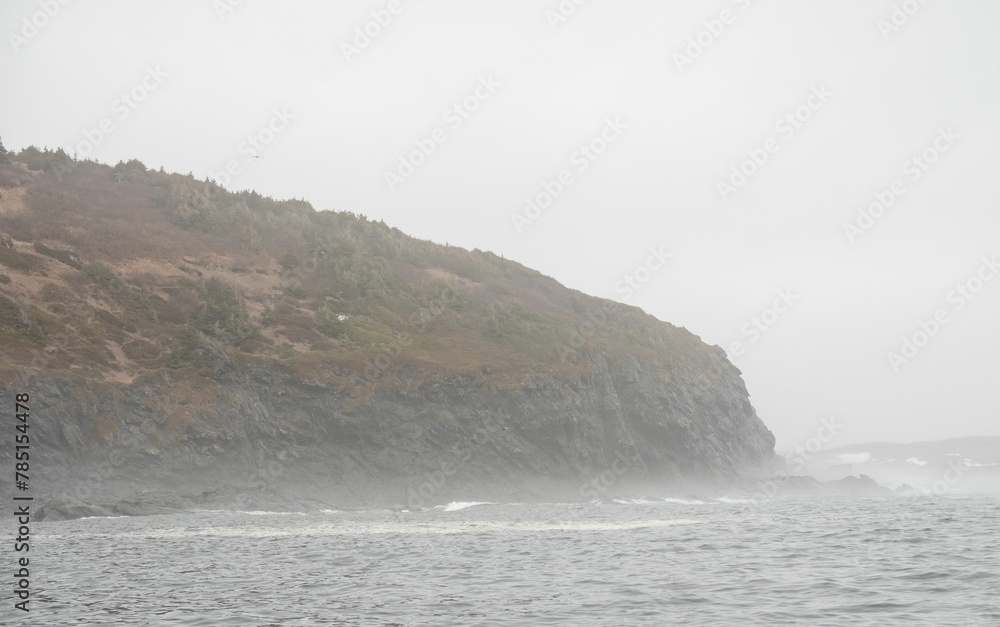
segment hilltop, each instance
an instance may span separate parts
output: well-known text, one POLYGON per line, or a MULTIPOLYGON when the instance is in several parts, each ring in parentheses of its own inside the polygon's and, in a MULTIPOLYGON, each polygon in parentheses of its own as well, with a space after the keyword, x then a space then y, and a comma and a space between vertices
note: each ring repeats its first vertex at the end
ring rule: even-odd
POLYGON ((615 466, 614 478, 712 480, 735 477, 773 461, 773 438, 751 407, 742 380, 721 349, 637 309, 570 290, 549 277, 491 253, 434 244, 350 212, 316 211, 306 200, 276 200, 250 191, 234 192, 191 176, 152 170, 135 160, 109 166, 30 146, 0 162, 0 368, 5 396, 31 390, 50 492, 66 500, 110 502, 157 486, 183 483, 198 495, 310 487, 310 498, 404 500, 431 477, 448 477, 421 499, 432 501, 456 490, 494 489, 517 494, 548 481, 579 487, 615 466), (95 468, 98 478, 80 489, 79 470, 95 468))

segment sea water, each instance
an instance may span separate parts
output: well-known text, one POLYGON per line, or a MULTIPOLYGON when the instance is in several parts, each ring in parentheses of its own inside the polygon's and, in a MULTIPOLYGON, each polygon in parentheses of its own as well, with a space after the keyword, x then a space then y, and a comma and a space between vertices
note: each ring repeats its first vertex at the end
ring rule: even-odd
POLYGON ((454 503, 418 511, 320 511, 304 513, 206 511, 161 516, 105 518, 33 524, 30 615, 13 609, 14 595, 9 591, 0 612, 0 623, 46 625, 674 625, 1000 625, 1000 498, 968 496, 795 499, 755 502, 734 499, 621 499, 572 504, 454 503))

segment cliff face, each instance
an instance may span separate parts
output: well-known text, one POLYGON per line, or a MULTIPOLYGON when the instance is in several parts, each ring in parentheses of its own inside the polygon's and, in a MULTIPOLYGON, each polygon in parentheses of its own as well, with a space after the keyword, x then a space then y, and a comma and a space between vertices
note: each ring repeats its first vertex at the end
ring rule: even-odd
MULTIPOLYGON (((314 211, 302 202, 285 204, 251 195, 235 195, 181 176, 148 172, 135 162, 111 167, 63 161, 58 154, 26 151, 0 174, 0 230, 11 235, 0 252, 0 332, 4 341, 0 399, 30 393, 33 489, 48 500, 52 517, 104 512, 143 513, 166 507, 381 503, 415 507, 457 498, 593 498, 629 489, 734 479, 772 464, 774 439, 753 410, 739 372, 717 347, 633 308, 586 296, 497 256, 421 242, 353 215, 314 211), (143 226, 128 232, 137 215, 143 226)), ((0 450, 0 465, 12 463, 10 446, 0 450)))
POLYGON ((3 391, 3 399, 25 389, 33 396, 31 430, 39 479, 35 486, 60 503, 115 504, 123 500, 168 505, 170 500, 137 497, 145 490, 169 492, 190 499, 221 489, 238 503, 263 507, 277 498, 279 506, 309 498, 321 503, 397 503, 415 507, 461 498, 594 498, 643 486, 678 486, 678 480, 726 481, 769 464, 775 440, 754 413, 738 373, 720 358, 718 378, 699 382, 680 372, 668 382, 656 377, 636 359, 589 355, 590 373, 574 381, 538 378, 517 389, 492 389, 477 376, 430 382, 415 388, 384 386, 360 406, 321 386, 309 385, 263 367, 220 374, 217 381, 182 382, 163 375, 129 385, 97 386, 63 380, 36 379, 3 391))

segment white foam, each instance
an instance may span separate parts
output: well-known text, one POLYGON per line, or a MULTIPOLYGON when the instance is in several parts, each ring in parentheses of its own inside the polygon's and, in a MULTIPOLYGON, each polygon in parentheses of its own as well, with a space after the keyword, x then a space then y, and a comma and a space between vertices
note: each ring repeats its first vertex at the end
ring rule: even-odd
POLYGON ((676 519, 672 520, 646 520, 623 522, 604 522, 570 521, 555 523, 526 524, 519 528, 534 531, 604 531, 664 527, 678 525, 698 524, 704 521, 688 519, 676 519))
POLYGON ((906 460, 906 464, 907 463, 919 466, 925 466, 928 462, 915 457, 911 457, 906 460))
POLYGON ((754 501, 749 499, 739 499, 727 497, 722 497, 715 499, 718 502, 729 504, 741 504, 754 503, 754 501))
POLYGON ((683 504, 698 505, 702 505, 707 503, 701 500, 689 500, 677 498, 672 498, 666 497, 662 499, 662 502, 667 503, 683 504))
POLYGON ((82 517, 76 520, 85 520, 106 519, 111 519, 126 518, 129 516, 122 515, 120 516, 100 516, 82 517))
POLYGON ((448 512, 452 512, 461 510, 480 505, 491 505, 496 503, 488 502, 453 502, 443 507, 443 511, 448 512))
POLYGON ((386 521, 373 524, 359 524, 322 523, 292 528, 276 524, 249 529, 243 526, 194 527, 174 528, 121 532, 120 537, 154 538, 205 537, 235 537, 258 538, 295 536, 304 537, 327 537, 375 534, 412 534, 416 535, 504 533, 514 532, 549 533, 567 533, 601 531, 616 531, 700 524, 706 521, 689 519, 649 519, 624 522, 588 521, 511 522, 507 521, 478 521, 474 523, 458 520, 448 521, 444 520, 424 522, 386 521))
POLYGON ((972 460, 968 458, 964 458, 962 464, 967 467, 984 467, 997 466, 997 463, 991 463, 983 464, 977 463, 972 460))

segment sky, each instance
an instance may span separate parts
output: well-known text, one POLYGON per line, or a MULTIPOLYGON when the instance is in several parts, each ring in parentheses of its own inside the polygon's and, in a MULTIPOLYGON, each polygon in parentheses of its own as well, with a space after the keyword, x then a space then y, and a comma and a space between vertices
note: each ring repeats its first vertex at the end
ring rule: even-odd
POLYGON ((1000 328, 1000 194, 996 174, 1000 160, 1000 4, 992 1, 843 0, 827 1, 479 0, 268 1, 262 0, 3 0, 0 7, 0 136, 8 150, 46 146, 111 164, 130 159, 280 198, 305 198, 316 208, 360 213, 420 238, 504 255, 585 293, 635 305, 724 349, 743 375, 754 406, 786 452, 822 435, 830 447, 870 441, 904 442, 1000 433, 1000 328))

